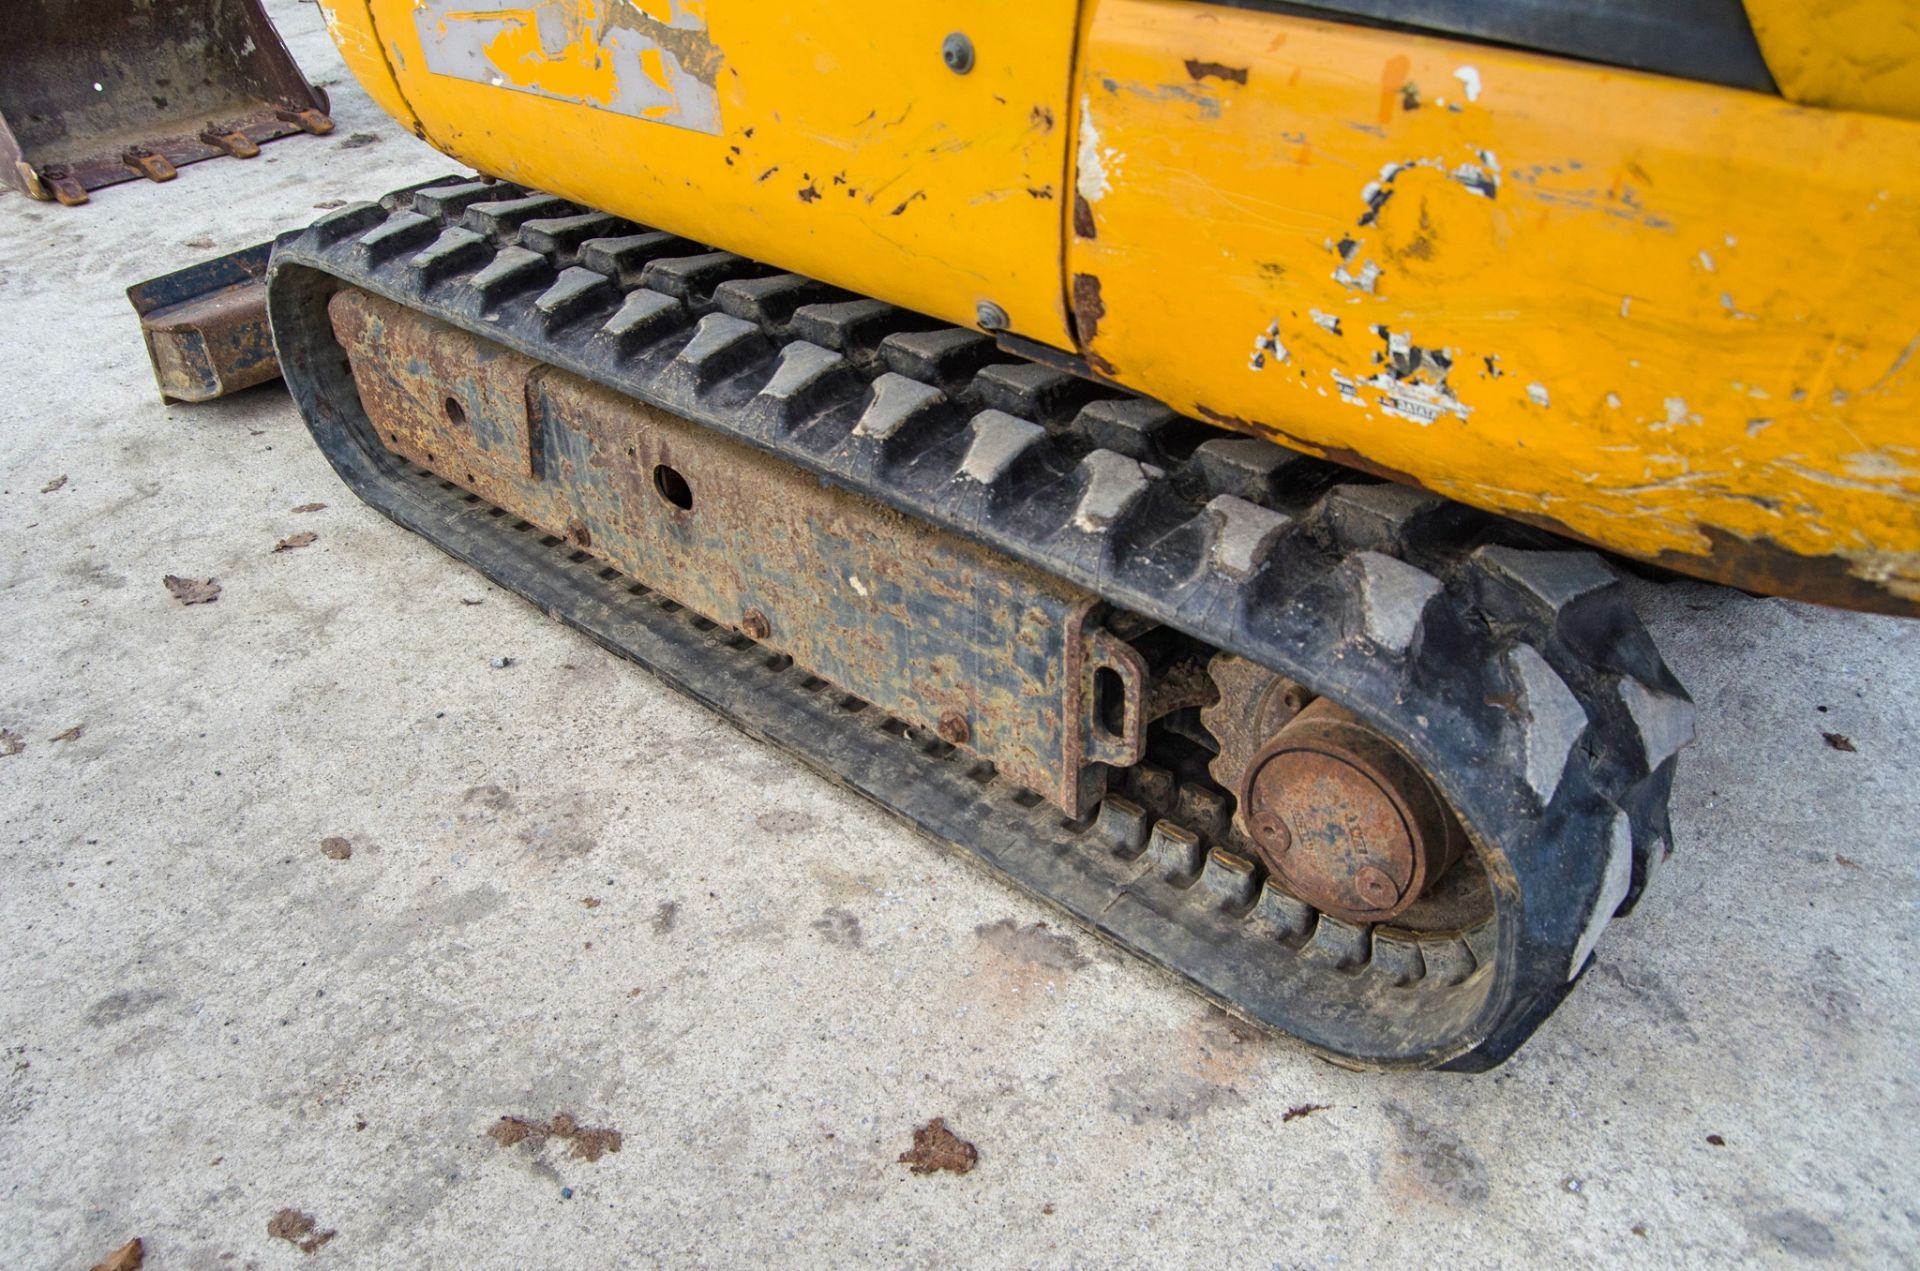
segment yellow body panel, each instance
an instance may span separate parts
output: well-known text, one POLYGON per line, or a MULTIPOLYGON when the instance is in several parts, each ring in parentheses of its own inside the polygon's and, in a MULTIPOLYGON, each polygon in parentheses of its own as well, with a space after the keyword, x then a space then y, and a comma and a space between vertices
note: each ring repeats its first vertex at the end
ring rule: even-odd
POLYGON ((981 303, 998 305, 1019 331, 1056 344, 1071 343, 1059 279, 1061 190, 1076 6, 1072 0, 1004 0, 967 6, 964 27, 978 54, 971 72, 957 75, 942 62, 942 41, 960 21, 943 6, 853 4, 800 0, 776 5, 678 0, 535 0, 516 6, 496 0, 327 0, 336 31, 378 30, 377 46, 341 43, 349 64, 364 84, 394 83, 431 144, 483 171, 971 326, 981 303), (431 68, 453 51, 477 48, 485 60, 480 75, 465 79, 431 68), (642 105, 636 115, 605 108, 616 90, 642 105))
POLYGON ((1082 44, 1077 92, 1077 194, 1085 201, 1068 259, 1089 359, 1111 377, 1157 395, 1179 409, 1384 469, 1469 503, 1550 523, 1633 555, 1773 589, 1767 575, 1811 571, 1791 557, 1826 557, 1822 586, 1785 588, 1857 604, 1876 586, 1911 604, 1920 598, 1920 303, 1911 260, 1920 240, 1920 124, 1803 108, 1768 97, 1479 46, 1163 0, 1098 0, 1082 44))
POLYGON ((1745 7, 1764 58, 1783 94, 1795 102, 1870 111, 1920 120, 1920 8, 1907 0, 1745 0, 1745 7))
POLYGON ((402 94, 390 64, 386 61, 366 0, 319 0, 319 6, 329 33, 347 66, 374 102, 408 129, 424 136, 421 126, 402 94))
POLYGON ((1798 106, 1766 96, 1485 46, 1170 0, 1046 0, 966 6, 706 0, 323 0, 347 61, 375 98, 436 145, 477 168, 966 325, 991 302, 1018 335, 1083 354, 1095 372, 1218 423, 1347 460, 1648 559, 1753 588, 1866 607, 1920 612, 1920 292, 1908 261, 1920 240, 1920 122, 1798 106), (977 63, 958 75, 940 57, 951 30, 970 37, 977 63))

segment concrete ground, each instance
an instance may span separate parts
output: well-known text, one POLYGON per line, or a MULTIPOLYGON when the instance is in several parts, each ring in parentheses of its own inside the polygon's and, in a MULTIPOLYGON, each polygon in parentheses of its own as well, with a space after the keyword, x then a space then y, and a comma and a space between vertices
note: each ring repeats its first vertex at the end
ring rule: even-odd
POLYGON ((1261 1037, 684 700, 370 512, 340 487, 277 385, 199 408, 158 404, 124 286, 301 223, 332 200, 363 197, 449 167, 376 111, 343 73, 310 4, 273 6, 303 66, 332 91, 340 130, 101 195, 80 211, 0 195, 0 723, 25 744, 0 770, 0 1267, 84 1270, 136 1235, 159 1271, 251 1267, 1080 1266, 1913 1262, 1920 1254, 1917 930, 1920 926, 1920 625, 1833 613, 1691 585, 1639 589, 1647 618, 1702 712, 1674 797, 1680 849, 1637 914, 1608 931, 1586 982, 1513 1061, 1489 1076, 1355 1076, 1261 1037), (895 1159, 935 1115, 979 1148, 973 1172, 916 1177, 895 1159), (543 1124, 562 1111, 621 1140, 548 1135, 488 1137, 503 1115, 543 1124), (220 580, 218 603, 183 607, 161 585, 166 573, 220 580), (275 542, 304 530, 317 542, 276 555, 275 542))

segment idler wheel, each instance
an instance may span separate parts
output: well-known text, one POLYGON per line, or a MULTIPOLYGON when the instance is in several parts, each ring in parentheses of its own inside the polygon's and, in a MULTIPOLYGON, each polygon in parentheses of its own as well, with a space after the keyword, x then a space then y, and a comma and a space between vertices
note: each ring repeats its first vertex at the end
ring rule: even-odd
POLYGON ((1463 853, 1466 837, 1429 780, 1395 745, 1330 700, 1320 697, 1280 729, 1248 766, 1240 795, 1246 828, 1271 874, 1287 890, 1327 914, 1358 924, 1388 921, 1412 905, 1463 853))

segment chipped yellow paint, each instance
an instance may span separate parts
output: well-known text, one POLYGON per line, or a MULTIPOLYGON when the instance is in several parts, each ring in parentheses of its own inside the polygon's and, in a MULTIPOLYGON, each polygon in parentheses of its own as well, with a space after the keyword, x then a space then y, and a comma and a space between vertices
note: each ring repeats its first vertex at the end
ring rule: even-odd
MULTIPOLYGON (((1060 346, 1071 344, 1061 285, 1060 183, 1066 170, 1067 100, 1076 8, 1072 0, 1004 0, 967 6, 963 19, 942 5, 873 6, 806 0, 774 5, 728 0, 678 6, 683 17, 703 18, 718 60, 713 70, 721 133, 711 135, 586 105, 607 98, 609 61, 595 56, 608 16, 630 0, 530 0, 516 34, 497 36, 488 52, 505 85, 429 73, 412 0, 330 0, 348 30, 377 29, 379 61, 362 42, 341 41, 349 66, 371 91, 390 83, 433 145, 483 171, 971 326, 983 301, 1002 307, 1019 333, 1060 346), (979 51, 973 72, 956 76, 941 62, 941 41, 962 25, 979 51), (540 10, 569 33, 561 56, 539 41, 540 10)), ((658 21, 671 12, 665 0, 648 0, 641 11, 658 21)), ((657 57, 645 67, 649 80, 667 79, 657 57)))
POLYGON ((1798 102, 1920 118, 1920 9, 1908 0, 1745 0, 1745 7, 1766 62, 1785 97, 1798 102))
POLYGON ((381 48, 367 0, 317 0, 324 22, 345 63, 374 102, 409 130, 420 133, 420 125, 401 93, 392 70, 381 48))
POLYGON ((1769 97, 1486 47, 1168 0, 1097 0, 1083 39, 1075 91, 1083 230, 1068 242, 1074 295, 1099 297, 1079 328, 1096 367, 1185 411, 1373 465, 1481 507, 1548 521, 1610 548, 1752 585, 1862 603, 1861 583, 1920 602, 1920 294, 1911 263, 1920 242, 1920 124, 1804 108, 1769 97), (1827 561, 1841 581, 1805 586, 1776 550, 1827 561))

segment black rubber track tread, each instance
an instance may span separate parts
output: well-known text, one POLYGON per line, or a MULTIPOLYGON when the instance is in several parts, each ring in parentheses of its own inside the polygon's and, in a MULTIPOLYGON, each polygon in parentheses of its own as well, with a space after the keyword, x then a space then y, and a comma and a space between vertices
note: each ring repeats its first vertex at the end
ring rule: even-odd
MULTIPOLYGON (((1691 734, 1691 705, 1629 607, 1616 576, 1590 551, 1531 551, 1539 536, 1423 492, 1368 483, 1331 464, 1221 432, 1104 385, 1062 381, 921 315, 855 299, 809 304, 756 323, 758 295, 790 291, 774 269, 622 224, 625 257, 583 240, 543 255, 522 241, 462 245, 457 269, 432 251, 438 235, 493 202, 549 220, 589 211, 500 184, 486 201, 454 178, 337 211, 276 245, 269 302, 284 369, 324 449, 363 498, 453 552, 927 830, 961 845, 1236 1011, 1365 1067, 1491 1066, 1519 1045, 1566 991, 1617 895, 1624 913, 1671 842, 1665 813, 1676 751, 1691 734), (481 510, 466 530, 424 514, 398 493, 397 460, 345 454, 351 388, 325 318, 325 296, 344 284, 374 292, 741 440, 894 507, 991 546, 1333 697, 1394 738, 1434 777, 1472 834, 1495 885, 1498 921, 1470 935, 1472 975, 1487 980, 1480 1002, 1441 1036, 1416 1019, 1425 973, 1399 995, 1371 995, 1380 1018, 1265 998, 1262 960, 1281 962, 1272 941, 1355 978, 1409 980, 1402 944, 1373 957, 1377 933, 1320 918, 1272 888, 1209 864, 1172 889, 1148 869, 1096 914, 972 837, 963 818, 916 813, 906 792, 808 753, 817 733, 785 736, 598 624, 538 596, 544 565, 504 560, 479 541, 496 522, 481 510), (605 288, 562 276, 604 262, 605 288), (1623 880, 1618 844, 1631 843, 1631 880, 1623 880), (662 278, 672 296, 641 294, 662 278)), ((1109 798, 1090 833, 1122 858, 1177 862, 1190 848, 1172 822, 1131 823, 1126 799, 1109 798)), ((510 216, 485 221, 496 236, 510 216)))

